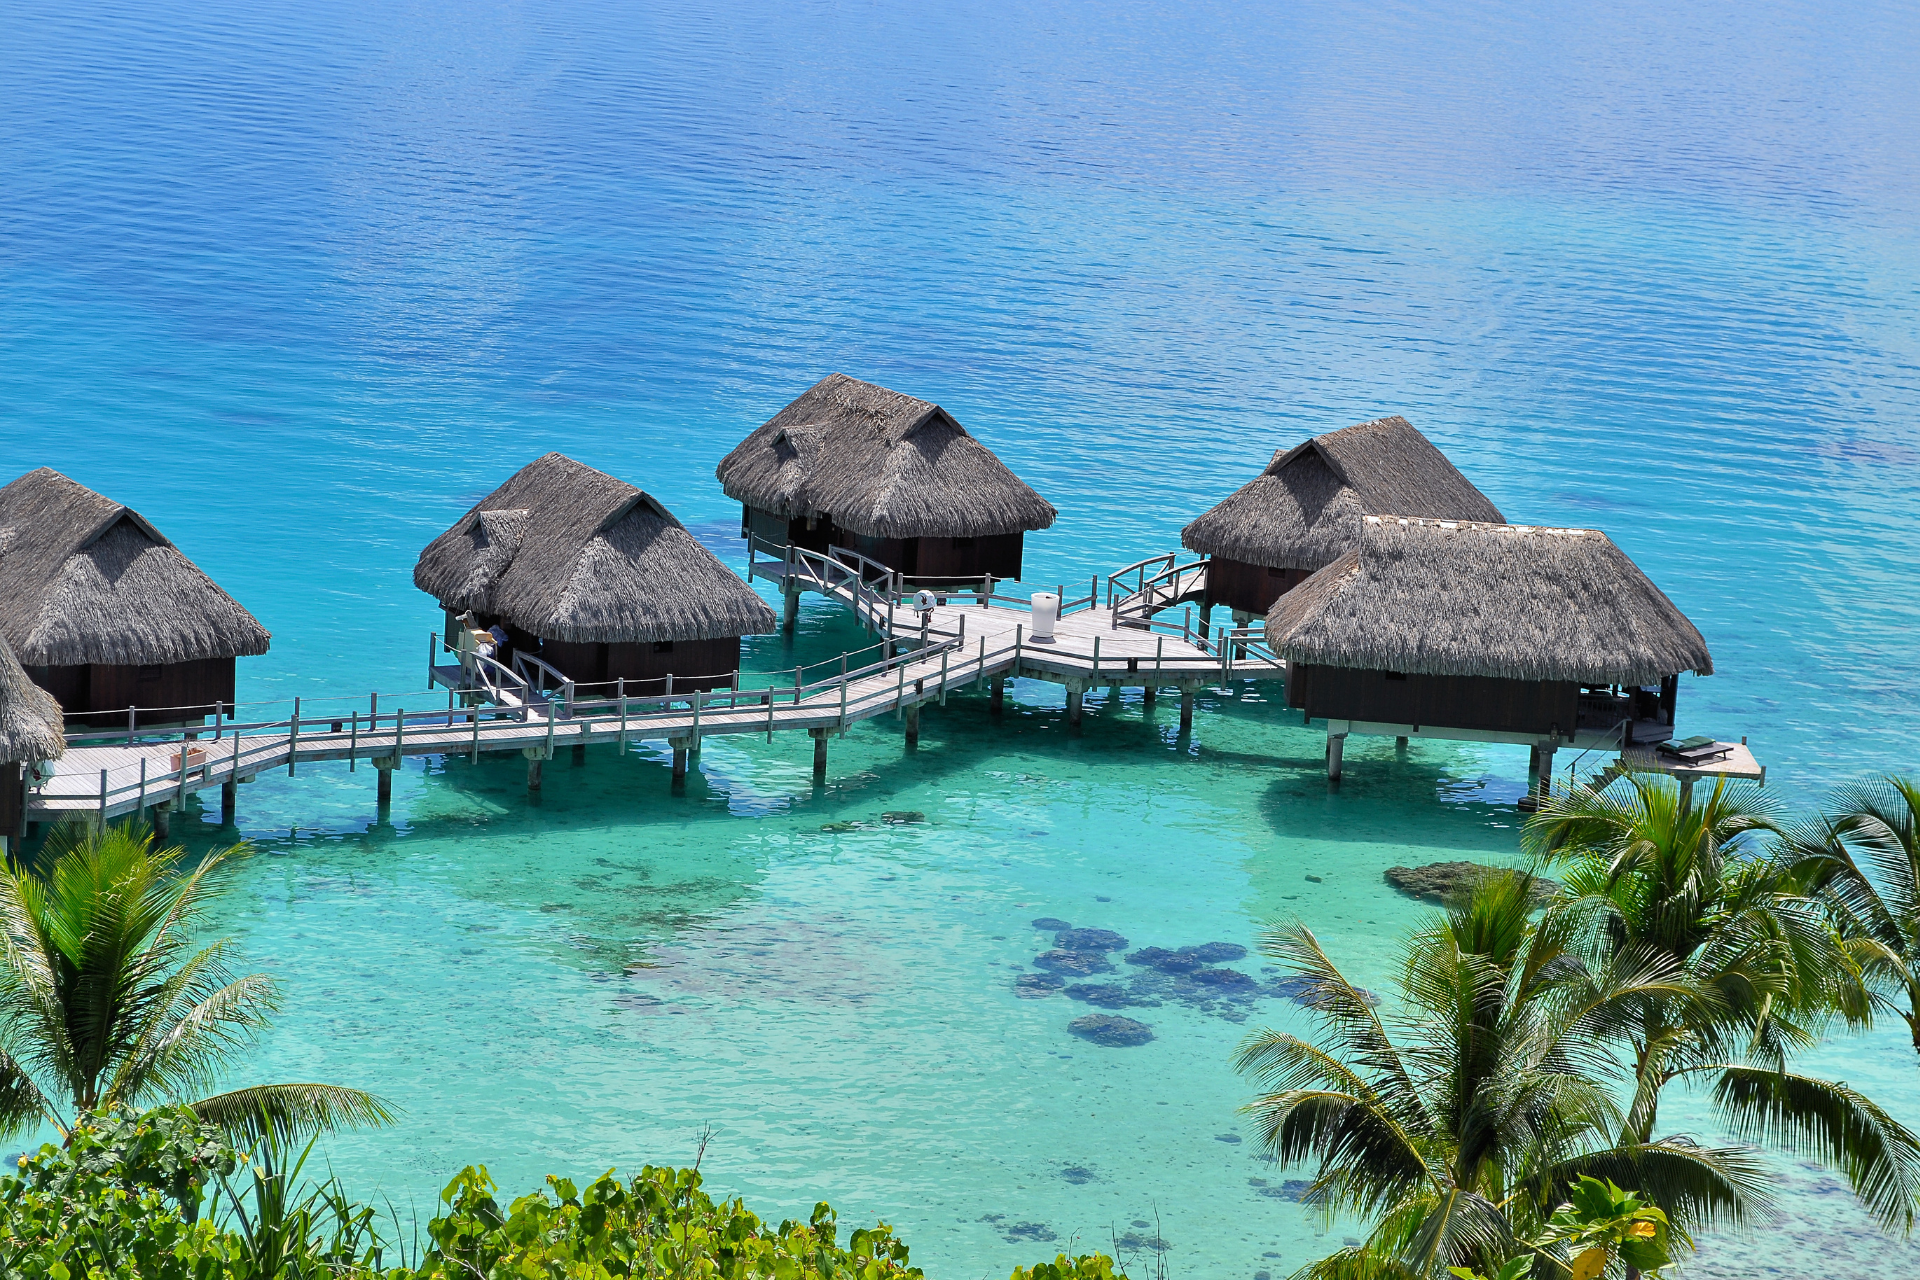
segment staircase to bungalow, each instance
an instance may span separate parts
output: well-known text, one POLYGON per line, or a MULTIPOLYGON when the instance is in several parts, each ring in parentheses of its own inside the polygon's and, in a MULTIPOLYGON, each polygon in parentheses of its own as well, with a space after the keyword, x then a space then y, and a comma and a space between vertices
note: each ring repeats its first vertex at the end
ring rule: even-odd
POLYGON ((1115 628, 1149 629, 1153 615, 1168 608, 1206 599, 1208 578, 1208 561, 1203 557, 1183 565, 1178 563, 1177 553, 1165 553, 1131 565, 1108 576, 1108 597, 1115 628))

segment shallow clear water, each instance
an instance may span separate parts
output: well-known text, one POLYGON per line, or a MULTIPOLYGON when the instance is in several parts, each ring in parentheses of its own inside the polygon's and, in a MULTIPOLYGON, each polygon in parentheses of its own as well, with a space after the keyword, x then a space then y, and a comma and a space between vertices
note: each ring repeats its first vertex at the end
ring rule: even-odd
MULTIPOLYGON (((1916 765, 1920 256, 1912 133, 1919 24, 1905 7, 1615 5, 1545 16, 1526 6, 945 5, 0 4, 0 472, 48 464, 136 505, 267 623, 274 651, 241 664, 244 699, 416 693, 433 606, 409 581, 418 547, 522 461, 553 447, 643 484, 737 560, 713 464, 741 435, 826 371, 863 375, 946 405, 1062 509, 1027 552, 1035 583, 1080 579, 1174 544, 1178 528, 1303 434, 1403 411, 1515 519, 1604 527, 1704 630, 1719 673, 1682 683, 1683 728, 1749 736, 1783 802, 1809 803, 1855 772, 1916 765)), ((1365 743, 1336 794, 1317 775, 1320 741, 1250 689, 1205 700, 1191 742, 1128 702, 1066 734, 1054 689, 1032 685, 1000 726, 970 697, 929 714, 917 756, 882 722, 834 742, 828 788, 811 788, 805 740, 713 742, 685 796, 670 796, 659 752, 596 750, 529 801, 517 759, 409 769, 376 827, 370 773, 329 768, 244 789, 241 827, 261 845, 230 915, 251 956, 284 978, 288 1010, 247 1071, 371 1084, 407 1108, 399 1130, 334 1143, 337 1168, 423 1207, 458 1164, 483 1159, 514 1189, 545 1172, 688 1159, 706 1123, 713 1178, 777 1212, 830 1196, 849 1218, 889 1217, 937 1276, 990 1276, 1070 1238, 1098 1244, 1157 1220, 1177 1276, 1281 1274, 1328 1246, 1249 1148, 1225 1141, 1247 1096, 1225 1059, 1248 1028, 1295 1012, 1268 1000, 1246 1024, 1176 1002, 1146 1012, 1152 1045, 1100 1050, 1064 1033, 1080 1005, 1014 998, 1044 914, 1119 929, 1140 945, 1252 939, 1262 919, 1298 912, 1370 983, 1419 911, 1380 883, 1385 865, 1514 851, 1518 751, 1365 743)), ((1782 1163, 1793 1230, 1765 1241, 1710 1240, 1699 1273, 1881 1275, 1893 1259, 1822 1175, 1782 1163)), ((1920 1124, 1920 1071, 1892 1033, 1833 1047, 1822 1061, 1920 1124)), ((830 657, 859 633, 815 603, 797 639, 753 642, 761 666, 830 657)))

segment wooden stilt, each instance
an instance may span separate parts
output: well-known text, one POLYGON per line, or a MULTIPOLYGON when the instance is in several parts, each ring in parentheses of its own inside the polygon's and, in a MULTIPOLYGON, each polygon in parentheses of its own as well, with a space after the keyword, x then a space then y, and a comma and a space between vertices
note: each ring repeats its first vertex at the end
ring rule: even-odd
POLYGON ((163 800, 153 806, 152 814, 154 838, 158 846, 165 847, 171 841, 171 822, 172 800, 163 800))
POLYGON ((231 776, 222 784, 221 821, 223 827, 234 826, 237 808, 237 779, 231 776))
POLYGON ((1180 692, 1180 709, 1179 732, 1186 733, 1191 731, 1193 723, 1195 700, 1195 690, 1189 686, 1182 686, 1180 692))
POLYGON ((1143 689, 1143 706, 1148 709, 1152 709, 1156 705, 1158 690, 1153 684, 1149 683, 1143 689))
POLYGON ((1004 707, 1006 677, 1002 674, 995 674, 989 679, 990 698, 989 709, 991 714, 997 716, 1003 713, 1004 707))
POLYGON ((686 737, 670 738, 669 743, 671 751, 671 781, 676 786, 683 785, 687 775, 690 742, 686 737))
POLYGON ((784 630, 791 632, 796 629, 800 595, 797 585, 790 582, 784 587, 783 616, 782 625, 784 630))
POLYGON ((586 762, 586 753, 587 749, 585 743, 577 743, 572 750, 572 763, 574 767, 583 766, 586 762))
POLYGON ((392 757, 373 760, 377 773, 377 805, 382 808, 390 805, 392 794, 392 779, 395 763, 392 757))
POLYGON ((920 718, 921 704, 915 703, 906 708, 904 720, 905 724, 904 732, 905 744, 908 748, 917 748, 920 735, 920 718))
POLYGON ((826 776, 827 764, 827 748, 828 736, 831 730, 826 728, 813 728, 808 731, 813 740, 813 777, 816 782, 823 782, 826 776))
POLYGON ((1082 708, 1084 692, 1084 687, 1079 681, 1068 681, 1066 688, 1066 704, 1067 722, 1070 727, 1080 727, 1082 720, 1082 708))
POLYGON ((527 770, 527 787, 530 792, 537 792, 541 790, 543 781, 544 756, 537 755, 528 759, 527 770))
POLYGON ((1397 736, 1395 744, 1398 751, 1404 753, 1407 749, 1409 745, 1409 737, 1404 736, 1397 736))
POLYGON ((1330 734, 1327 739, 1326 762, 1328 780, 1338 782, 1342 775, 1342 768, 1345 734, 1330 734))

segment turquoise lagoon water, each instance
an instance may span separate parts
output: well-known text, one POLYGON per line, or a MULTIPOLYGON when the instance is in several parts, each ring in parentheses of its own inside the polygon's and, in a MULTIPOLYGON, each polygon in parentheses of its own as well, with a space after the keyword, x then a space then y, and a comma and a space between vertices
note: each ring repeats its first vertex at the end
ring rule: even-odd
MULTIPOLYGON (((956 4, 0 4, 0 472, 48 464, 138 506, 267 623, 273 652, 241 663, 242 696, 269 712, 293 696, 418 699, 432 604, 409 583, 418 547, 526 458, 555 447, 649 487, 736 565, 735 517, 711 471, 736 438, 828 370, 872 378, 945 404, 1062 509, 1057 526, 1028 540, 1031 585, 1080 580, 1174 544, 1180 526, 1302 435, 1397 410, 1429 432, 1513 519, 1605 528, 1703 628, 1719 673, 1682 683, 1683 728, 1750 737, 1780 801, 1805 805, 1860 771, 1915 767, 1920 374, 1913 14, 1900 6, 1614 5, 1546 15, 1521 5, 956 4)), ((713 1182, 779 1214, 830 1196, 850 1220, 887 1217, 936 1276, 992 1276, 1074 1240, 1149 1262, 1156 1230, 1175 1276, 1279 1276, 1350 1232, 1309 1220, 1241 1135, 1229 1052, 1256 1025, 1302 1026, 1292 1004, 1266 1000, 1246 1022, 1175 1002, 1145 1011, 1151 1045, 1102 1050, 1065 1033, 1077 1004, 1014 998, 1048 915, 1121 930, 1138 945, 1253 940, 1262 921, 1298 914, 1363 982, 1384 984, 1394 942, 1421 914, 1380 881, 1395 863, 1514 855, 1523 755, 1507 748, 1361 743, 1337 792, 1318 775, 1321 740, 1249 686, 1204 697, 1192 738, 1128 700, 1065 732, 1056 689, 1022 685, 1002 723, 971 695, 929 713, 917 755, 882 721, 834 741, 828 786, 812 787, 805 740, 716 740, 683 795, 671 795, 658 743, 556 764, 536 801, 516 759, 412 763, 379 824, 370 773, 323 767, 242 790, 240 830, 259 846, 225 922, 286 986, 286 1013, 242 1073, 369 1084, 406 1109, 396 1130, 333 1141, 335 1168, 422 1211, 458 1165, 482 1160, 514 1191, 545 1174, 691 1159, 705 1125, 713 1182)), ((1875 1238, 1828 1175, 1781 1160, 1785 1232, 1709 1239, 1694 1273, 1880 1275, 1920 1260, 1875 1238)), ((1817 1059, 1920 1124, 1920 1070, 1890 1030, 1834 1045, 1817 1059)), ((758 667, 825 659, 864 640, 844 618, 811 601, 799 635, 751 642, 758 667)), ((1684 1099, 1667 1112, 1676 1129, 1705 1124, 1684 1099)))

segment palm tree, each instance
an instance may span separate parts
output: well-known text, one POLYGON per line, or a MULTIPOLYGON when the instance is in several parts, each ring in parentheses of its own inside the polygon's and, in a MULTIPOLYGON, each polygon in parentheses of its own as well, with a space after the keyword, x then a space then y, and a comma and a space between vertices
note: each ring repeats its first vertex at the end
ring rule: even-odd
MULTIPOLYGON (((194 1096, 213 1085, 224 1063, 263 1029, 276 1005, 275 985, 266 974, 233 975, 234 944, 224 938, 195 948, 193 939, 209 899, 227 884, 244 845, 213 853, 189 872, 182 869, 184 849, 154 850, 146 829, 128 824, 96 832, 89 824, 58 827, 47 839, 45 876, 15 865, 0 871, 0 1130, 14 1134, 45 1118, 66 1134, 89 1111, 194 1096)), ((378 1125, 392 1121, 389 1107, 370 1093, 328 1085, 295 1083, 243 1087, 187 1103, 198 1115, 246 1141, 270 1131, 280 1140, 341 1125, 378 1125)))
POLYGON ((1760 1171, 1741 1150, 1714 1150, 1679 1137, 1650 1143, 1617 1140, 1623 1117, 1604 1079, 1615 1067, 1602 1048, 1646 1003, 1690 999, 1694 993, 1663 958, 1627 947, 1592 969, 1571 951, 1589 929, 1590 903, 1552 908, 1533 926, 1527 876, 1488 877, 1408 945, 1394 1013, 1384 1014, 1342 974, 1303 924, 1277 928, 1264 937, 1262 948, 1308 980, 1305 995, 1321 1026, 1314 1040, 1267 1029, 1247 1039, 1237 1055, 1237 1069, 1254 1077, 1264 1092, 1249 1106, 1267 1150, 1282 1162, 1318 1161, 1305 1201, 1329 1212, 1357 1213, 1374 1221, 1367 1241, 1302 1268, 1314 1280, 1428 1279, 1456 1265, 1491 1272, 1547 1233, 1549 1217, 1583 1174, 1643 1188, 1680 1226, 1748 1220, 1765 1206, 1760 1171))
POLYGON ((1842 787, 1828 812, 1788 833, 1783 850, 1810 887, 1830 905, 1848 948, 1869 984, 1876 1005, 1893 1010, 1908 1024, 1916 1052, 1920 1052, 1920 780, 1888 775, 1842 787), (1906 1000, 1904 1009, 1895 1000, 1901 995, 1906 1000))
POLYGON ((1636 1017, 1615 1032, 1632 1054, 1633 1099, 1619 1137, 1630 1144, 1651 1142, 1662 1091, 1677 1080, 1703 1078, 1713 1081, 1712 1105, 1729 1132, 1823 1160, 1845 1171, 1857 1196, 1883 1226, 1910 1231, 1920 1210, 1920 1141, 1876 1104, 1847 1085, 1793 1073, 1787 1067, 1793 1052, 1815 1046, 1835 1017, 1863 1026, 1871 1012, 1866 987, 1806 882, 1790 863, 1764 855, 1757 838, 1780 833, 1771 808, 1752 787, 1719 781, 1701 804, 1694 804, 1667 779, 1632 773, 1599 790, 1576 788, 1552 796, 1526 825, 1525 846, 1544 862, 1571 863, 1564 881, 1567 894, 1594 907, 1588 960, 1623 948, 1659 956, 1682 978, 1690 993, 1643 1003, 1636 1017))

